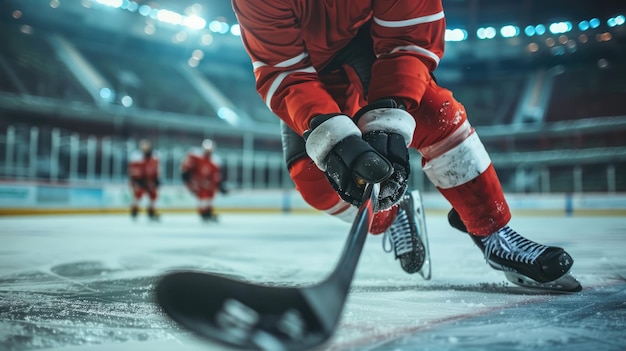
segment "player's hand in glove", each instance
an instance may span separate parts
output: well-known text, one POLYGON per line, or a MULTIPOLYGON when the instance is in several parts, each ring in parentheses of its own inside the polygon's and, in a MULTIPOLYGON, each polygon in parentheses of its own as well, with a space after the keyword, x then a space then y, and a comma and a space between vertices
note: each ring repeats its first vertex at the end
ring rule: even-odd
POLYGON ((364 182, 371 183, 381 183, 393 174, 392 164, 370 145, 362 139, 362 133, 350 117, 339 114, 315 116, 310 123, 310 129, 304 133, 307 153, 320 169, 324 171, 329 180, 342 199, 356 206, 361 205, 364 188, 364 182))
POLYGON ((379 204, 380 209, 388 208, 398 202, 406 192, 410 170, 408 147, 411 143, 415 127, 415 120, 408 112, 393 99, 381 99, 363 108, 354 116, 354 121, 363 134, 363 139, 392 164, 393 174, 380 185, 379 204))

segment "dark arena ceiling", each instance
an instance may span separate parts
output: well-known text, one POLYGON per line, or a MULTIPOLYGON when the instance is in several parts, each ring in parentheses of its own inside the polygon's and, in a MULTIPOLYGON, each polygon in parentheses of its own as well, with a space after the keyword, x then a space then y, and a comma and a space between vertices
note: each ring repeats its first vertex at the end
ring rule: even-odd
MULTIPOLYGON (((544 0, 443 0, 448 28, 461 30, 462 41, 448 43, 441 70, 458 70, 469 66, 511 69, 541 64, 552 65, 571 60, 583 60, 596 61, 602 59, 624 60, 626 55, 626 25, 622 23, 626 10, 626 2, 611 0, 579 1, 544 0), (502 26, 514 25, 518 33, 511 37, 501 37, 502 26), (550 24, 569 23, 569 28, 564 32, 551 33, 550 24), (478 31, 489 27, 494 34, 492 38, 478 39, 478 31), (582 30, 578 25, 586 21, 588 29, 582 30), (536 26, 544 26, 541 34, 535 32, 536 26), (594 28, 588 25, 594 18, 598 24, 594 28), (610 25, 607 21, 612 18, 614 22, 610 25), (526 32, 528 26, 531 34, 526 32)), ((109 50, 117 50, 153 58, 170 55, 188 57, 193 50, 201 49, 206 58, 197 68, 210 70, 221 62, 248 70, 250 62, 241 45, 240 38, 229 31, 237 23, 229 0, 3 0, 0 20, 9 26, 30 26, 32 30, 62 34, 85 45, 99 45, 109 50), (179 16, 198 16, 204 20, 202 28, 191 29, 179 24, 167 23, 156 18, 156 12, 139 14, 145 10, 160 11, 166 10, 179 16), (226 24, 226 33, 219 33, 219 23, 226 24)))

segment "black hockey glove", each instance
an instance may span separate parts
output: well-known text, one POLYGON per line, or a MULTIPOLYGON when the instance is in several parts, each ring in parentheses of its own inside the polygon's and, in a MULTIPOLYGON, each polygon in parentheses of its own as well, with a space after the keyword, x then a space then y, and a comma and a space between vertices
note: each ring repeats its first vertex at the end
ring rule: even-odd
POLYGON ((333 115, 321 115, 314 117, 310 124, 311 129, 305 132, 306 148, 307 153, 321 170, 323 170, 333 187, 342 199, 356 206, 361 205, 365 183, 380 183, 387 179, 393 172, 392 165, 366 142, 362 138, 362 134, 350 117, 344 115, 337 114, 333 115))
POLYGON ((402 198, 407 189, 410 170, 408 147, 410 145, 415 127, 415 120, 402 106, 392 99, 384 99, 375 102, 363 108, 356 114, 354 119, 363 134, 363 139, 388 160, 393 165, 393 174, 380 185, 379 208, 383 209, 390 208, 402 198))

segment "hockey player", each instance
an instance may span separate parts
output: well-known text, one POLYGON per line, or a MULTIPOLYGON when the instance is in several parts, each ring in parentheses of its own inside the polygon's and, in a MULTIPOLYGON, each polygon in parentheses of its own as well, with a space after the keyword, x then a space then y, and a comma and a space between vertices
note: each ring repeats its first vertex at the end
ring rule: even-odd
POLYGON ((283 146, 290 175, 303 198, 315 208, 343 219, 352 218, 361 200, 363 181, 380 183, 379 207, 370 230, 372 234, 387 232, 391 236, 403 269, 410 273, 419 271, 424 260, 424 252, 413 221, 407 226, 406 217, 413 218, 411 194, 406 192, 410 172, 408 148, 414 148, 422 154, 423 171, 454 208, 450 218, 455 227, 466 231, 479 246, 491 266, 518 275, 506 277, 517 283, 528 280, 530 286, 555 287, 565 283, 565 290, 580 290, 578 282, 568 274, 573 261, 563 249, 545 246, 526 239, 508 226, 511 215, 497 176, 488 154, 467 118, 465 109, 449 91, 437 85, 433 75, 444 53, 445 18, 441 1, 378 0, 368 1, 232 0, 233 8, 239 21, 243 43, 252 61, 258 92, 266 104, 282 121, 283 146), (398 247, 406 248, 410 249, 399 255, 398 247))
POLYGON ((194 147, 189 150, 181 165, 181 173, 184 184, 189 190, 198 200, 198 211, 201 217, 205 221, 217 221, 217 216, 214 212, 213 201, 217 190, 223 193, 227 192, 224 186, 221 175, 221 166, 219 160, 214 156, 215 144, 211 139, 207 139, 202 142, 201 148, 194 147))
POLYGON ((158 195, 158 188, 160 184, 159 169, 159 161, 158 157, 152 148, 151 142, 145 139, 140 141, 139 145, 139 149, 131 153, 129 160, 128 169, 133 199, 131 206, 131 215, 134 220, 136 218, 139 210, 139 204, 144 195, 148 195, 149 203, 147 208, 147 212, 149 219, 156 221, 159 217, 155 209, 155 205, 158 195))

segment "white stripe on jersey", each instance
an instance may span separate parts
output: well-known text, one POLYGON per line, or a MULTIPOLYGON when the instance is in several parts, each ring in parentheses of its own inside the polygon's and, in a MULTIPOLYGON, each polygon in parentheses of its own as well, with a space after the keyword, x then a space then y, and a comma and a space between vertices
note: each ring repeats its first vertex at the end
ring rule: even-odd
POLYGON ((289 67, 301 61, 305 58, 308 57, 308 53, 304 52, 297 56, 286 60, 274 65, 274 67, 289 67))
POLYGON ((375 23, 383 27, 393 28, 413 26, 415 25, 433 22, 440 20, 444 18, 444 12, 442 11, 432 15, 425 16, 409 19, 397 21, 388 21, 375 17, 373 19, 375 23))
POLYGON ((284 79, 289 75, 293 73, 315 73, 317 72, 314 67, 310 66, 305 68, 296 70, 282 72, 276 77, 272 83, 268 92, 265 99, 266 106, 271 110, 272 110, 271 106, 271 102, 273 95, 276 91, 284 79))
MULTIPOLYGON (((289 67, 298 63, 308 56, 308 53, 304 52, 292 58, 282 61, 271 67, 279 67, 284 68, 289 67)), ((253 69, 255 70, 261 67, 270 66, 266 63, 261 61, 255 61, 251 64, 253 65, 253 69)))
MULTIPOLYGON (((436 65, 438 65, 440 61, 440 57, 438 56, 434 53, 428 50, 418 46, 414 45, 411 45, 407 46, 402 46, 394 48, 390 53, 393 53, 401 51, 409 51, 418 53, 423 55, 426 56, 434 61, 436 65)), ((380 53, 377 57, 381 56, 380 53)))
POLYGON ((268 66, 267 64, 261 61, 255 61, 252 63, 253 69, 254 70, 255 70, 261 67, 268 66))

